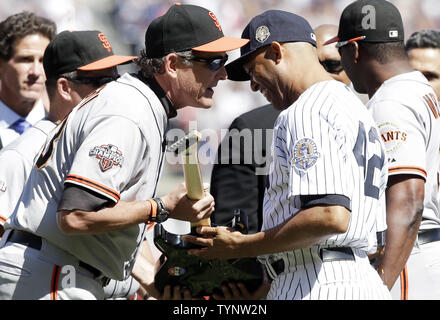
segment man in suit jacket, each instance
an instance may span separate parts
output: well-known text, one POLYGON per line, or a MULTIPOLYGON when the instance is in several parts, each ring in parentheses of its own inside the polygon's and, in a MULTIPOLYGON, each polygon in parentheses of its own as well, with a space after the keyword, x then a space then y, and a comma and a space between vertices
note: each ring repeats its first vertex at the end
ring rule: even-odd
POLYGON ((270 147, 272 139, 272 130, 276 119, 280 111, 273 108, 271 103, 245 113, 236 118, 229 127, 229 132, 224 138, 218 149, 217 160, 213 167, 211 178, 211 191, 216 203, 215 210, 211 217, 213 223, 219 225, 227 225, 232 219, 234 215, 234 210, 239 209, 248 216, 248 233, 254 233, 260 230, 263 204, 263 198, 266 185, 266 176, 268 172, 270 153, 270 147))

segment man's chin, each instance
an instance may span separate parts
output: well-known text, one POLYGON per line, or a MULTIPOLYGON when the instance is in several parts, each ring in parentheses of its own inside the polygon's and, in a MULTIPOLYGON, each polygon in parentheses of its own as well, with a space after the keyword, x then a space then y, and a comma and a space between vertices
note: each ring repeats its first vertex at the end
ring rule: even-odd
POLYGON ((22 91, 21 94, 22 99, 28 102, 34 102, 42 97, 42 90, 37 91, 33 90, 32 91, 28 90, 26 91, 22 91))

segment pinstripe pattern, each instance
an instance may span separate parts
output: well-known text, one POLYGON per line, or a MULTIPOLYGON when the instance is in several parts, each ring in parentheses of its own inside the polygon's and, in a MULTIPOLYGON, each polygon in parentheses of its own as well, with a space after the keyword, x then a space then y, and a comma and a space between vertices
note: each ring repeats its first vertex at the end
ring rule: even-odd
MULTIPOLYGON (((351 210, 351 219, 346 233, 331 237, 319 245, 328 247, 343 246, 356 248, 359 256, 356 262, 348 261, 322 262, 317 254, 318 246, 275 255, 285 260, 285 273, 275 279, 268 297, 274 299, 363 299, 387 297, 388 291, 384 293, 382 283, 376 272, 369 264, 366 252, 376 246, 375 240, 378 221, 384 222, 383 202, 387 178, 387 166, 384 156, 384 148, 373 120, 365 107, 347 87, 336 81, 324 81, 316 84, 303 93, 293 105, 281 113, 275 125, 272 152, 273 160, 264 201, 264 218, 262 230, 273 228, 294 216, 300 211, 305 196, 316 195, 338 195, 337 199, 349 199, 349 206, 351 210), (314 142, 319 156, 315 164, 303 171, 293 164, 298 157, 298 143, 307 138, 314 142)), ((275 257, 265 256, 259 259, 275 259, 275 257)))
POLYGON ((371 266, 365 251, 355 249, 356 261, 342 261, 322 262, 318 255, 319 246, 298 250, 289 255, 290 268, 286 268, 285 272, 276 277, 272 283, 267 299, 272 300, 386 300, 390 299, 389 291, 381 281, 376 272, 371 266))

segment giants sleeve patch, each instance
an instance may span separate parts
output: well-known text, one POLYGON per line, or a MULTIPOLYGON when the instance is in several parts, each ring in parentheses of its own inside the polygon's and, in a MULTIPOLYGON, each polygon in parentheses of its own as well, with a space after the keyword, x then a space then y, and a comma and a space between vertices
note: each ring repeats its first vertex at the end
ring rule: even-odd
POLYGON ((295 143, 293 150, 293 156, 291 160, 291 165, 295 167, 298 170, 302 172, 306 172, 315 165, 321 154, 318 152, 316 143, 311 139, 307 138, 303 138, 295 143))
POLYGON ((395 152, 401 145, 407 141, 407 133, 399 128, 398 126, 389 122, 378 125, 380 132, 381 136, 386 148, 386 152, 389 153, 395 152))
POLYGON ((94 157, 99 160, 99 166, 102 172, 104 172, 110 169, 114 166, 122 167, 124 160, 122 153, 116 146, 110 144, 106 145, 96 146, 90 150, 89 155, 90 157, 94 157))

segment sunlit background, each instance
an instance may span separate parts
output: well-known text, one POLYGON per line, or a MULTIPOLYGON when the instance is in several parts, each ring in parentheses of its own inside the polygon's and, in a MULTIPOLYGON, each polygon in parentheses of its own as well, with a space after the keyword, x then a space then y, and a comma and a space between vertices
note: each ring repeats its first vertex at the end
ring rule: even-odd
MULTIPOLYGON (((65 30, 99 30, 105 33, 111 44, 115 53, 137 55, 144 46, 144 36, 147 26, 154 18, 163 14, 176 1, 158 0, 0 0, 0 21, 8 16, 25 10, 33 12, 51 19, 57 23, 58 32, 65 30)), ((293 12, 306 18, 314 28, 321 24, 338 24, 341 12, 352 0, 220 0, 194 1, 179 1, 185 4, 196 4, 207 8, 214 12, 221 24, 225 35, 239 37, 244 27, 252 17, 268 9, 279 9, 293 12)), ((251 92, 248 83, 240 83, 229 81, 221 81, 216 89, 214 97, 215 104, 210 110, 202 110, 187 108, 179 111, 179 117, 172 122, 173 126, 187 130, 189 121, 196 121, 199 131, 208 128, 217 132, 218 138, 203 142, 209 145, 214 156, 221 137, 220 130, 226 129, 234 118, 244 112, 267 103, 261 94, 251 92)), ((394 0, 393 3, 400 9, 404 23, 406 40, 413 32, 423 29, 437 29, 440 24, 440 6, 438 0, 394 0)), ((180 166, 167 164, 164 169, 164 174, 158 191, 159 195, 170 190, 173 184, 182 180, 182 171, 180 166)), ((209 182, 211 169, 211 164, 202 165, 204 181, 209 182)), ((120 73, 137 71, 134 66, 120 68, 120 73)), ((230 53, 231 60, 238 56, 239 50, 230 53)))

